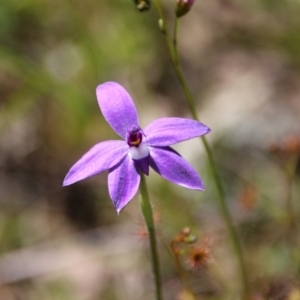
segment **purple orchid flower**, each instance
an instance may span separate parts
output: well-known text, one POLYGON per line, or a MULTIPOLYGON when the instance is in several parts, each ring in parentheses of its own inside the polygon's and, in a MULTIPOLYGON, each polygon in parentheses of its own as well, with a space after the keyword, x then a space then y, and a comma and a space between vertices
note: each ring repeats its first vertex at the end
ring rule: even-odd
POLYGON ((141 172, 149 175, 149 166, 164 178, 174 183, 191 189, 204 190, 204 186, 196 171, 174 150, 168 146, 196 137, 201 136, 211 131, 207 126, 195 120, 180 118, 163 118, 155 120, 142 130, 139 125, 137 112, 134 103, 127 91, 120 84, 113 82, 108 82, 97 86, 96 93, 99 106, 106 120, 114 130, 124 140, 117 140, 105 141, 97 144, 88 151, 69 171, 64 180, 63 185, 67 186, 84 179, 108 170, 108 187, 109 193, 118 214, 133 197, 137 192, 140 182, 141 172))

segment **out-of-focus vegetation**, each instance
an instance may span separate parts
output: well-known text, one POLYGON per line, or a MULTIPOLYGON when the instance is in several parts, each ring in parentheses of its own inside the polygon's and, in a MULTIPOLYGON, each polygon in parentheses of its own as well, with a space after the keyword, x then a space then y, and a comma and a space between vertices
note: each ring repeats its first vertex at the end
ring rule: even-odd
MULTIPOLYGON (((157 26, 157 14, 153 6, 149 12, 139 13, 132 1, 72 0, 1 0, 0 8, 0 299, 86 300, 101 299, 154 299, 148 249, 136 196, 118 217, 108 196, 105 173, 65 188, 61 187, 64 176, 77 159, 96 143, 108 139, 115 139, 116 135, 102 117, 95 96, 95 88, 100 83, 111 80, 119 82, 129 90, 138 108, 142 126, 157 118, 165 116, 189 116, 188 109, 172 68, 163 37, 157 26)), ((179 44, 185 75, 197 100, 201 120, 213 129, 209 136, 225 188, 229 207, 242 242, 253 299, 299 300, 300 244, 300 190, 299 186, 300 166, 300 2, 295 0, 258 0, 254 1, 222 0, 205 1, 197 0, 192 9, 181 21, 179 44)), ((165 299, 190 299, 190 292, 184 291, 169 245, 185 226, 190 227, 199 238, 199 247, 181 258, 193 294, 199 299, 234 299, 241 287, 233 251, 217 206, 216 195, 201 143, 196 140, 176 147, 199 171, 207 187, 206 192, 200 193, 172 185, 152 172, 148 180, 151 200, 155 204, 165 299), (198 248, 206 262, 197 264, 198 248)), ((174 18, 174 0, 162 1, 171 25, 174 18)))

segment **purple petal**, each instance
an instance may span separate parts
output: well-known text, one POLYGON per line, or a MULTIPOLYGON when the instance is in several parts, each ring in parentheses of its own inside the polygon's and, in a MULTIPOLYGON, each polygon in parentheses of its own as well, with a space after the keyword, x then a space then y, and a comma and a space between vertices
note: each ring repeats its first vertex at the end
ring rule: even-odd
POLYGON ((128 93, 122 86, 117 83, 113 82, 106 82, 106 83, 99 85, 96 90, 97 100, 104 117, 110 125, 115 131, 118 135, 125 139, 127 130, 134 127, 138 127, 138 118, 136 109, 131 97, 128 93))
POLYGON ((78 161, 75 164, 70 170, 64 179, 63 186, 66 186, 74 183, 78 181, 95 175, 114 166, 119 163, 128 152, 129 146, 123 141, 105 141, 97 144, 93 147, 78 161))
POLYGON ((146 144, 154 146, 166 146, 178 143, 196 137, 201 136, 211 131, 207 126, 197 121, 191 119, 179 118, 162 118, 154 121, 149 124, 144 130, 146 137, 146 144))
POLYGON ((147 175, 149 175, 149 169, 150 155, 147 156, 143 158, 138 160, 134 160, 135 163, 141 170, 142 171, 147 175))
POLYGON ((202 181, 197 173, 189 163, 185 160, 173 149, 169 147, 150 147, 150 166, 159 174, 166 179, 176 184, 192 189, 203 190, 205 189, 202 181))
POLYGON ((138 189, 140 181, 140 175, 139 171, 136 167, 134 161, 127 155, 122 162, 121 162, 109 171, 108 180, 108 184, 109 192, 110 196, 113 201, 116 210, 118 214, 124 207, 135 195, 138 189))

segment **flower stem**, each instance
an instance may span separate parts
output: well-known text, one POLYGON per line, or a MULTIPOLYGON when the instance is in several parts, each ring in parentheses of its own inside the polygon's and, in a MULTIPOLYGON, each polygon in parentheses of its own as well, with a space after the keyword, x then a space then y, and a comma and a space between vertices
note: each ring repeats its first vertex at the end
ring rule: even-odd
POLYGON ((141 193, 140 200, 140 205, 143 216, 147 227, 149 238, 151 255, 152 257, 152 267, 155 281, 156 291, 156 300, 162 300, 161 278, 160 273, 159 257, 158 257, 156 237, 155 230, 155 226, 153 216, 152 207, 150 202, 146 184, 145 176, 141 171, 140 195, 141 193))
MULTIPOLYGON (((204 135, 201 139, 208 157, 208 159, 212 174, 217 190, 220 210, 227 227, 228 232, 234 248, 235 253, 237 257, 240 269, 240 272, 243 283, 244 292, 244 296, 248 298, 249 292, 249 286, 245 264, 241 244, 230 214, 225 198, 225 192, 223 186, 215 161, 212 150, 205 136, 204 135)), ((179 17, 175 18, 173 34, 173 41, 171 42, 170 36, 169 36, 165 22, 165 18, 159 0, 155 0, 154 2, 159 12, 160 17, 164 25, 164 29, 163 33, 165 36, 167 45, 171 58, 174 69, 184 93, 188 106, 193 118, 199 122, 199 119, 194 100, 189 88, 184 77, 180 62, 177 39, 179 24, 179 17)))

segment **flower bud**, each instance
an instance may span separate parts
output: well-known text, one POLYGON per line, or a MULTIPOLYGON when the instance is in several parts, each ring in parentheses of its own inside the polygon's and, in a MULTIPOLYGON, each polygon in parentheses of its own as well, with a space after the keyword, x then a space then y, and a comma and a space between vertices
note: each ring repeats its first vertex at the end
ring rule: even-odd
POLYGON ((187 13, 188 13, 192 6, 194 2, 194 0, 177 0, 176 6, 175 9, 175 13, 178 18, 181 17, 187 13))
POLYGON ((134 0, 134 4, 135 3, 137 9, 142 12, 145 11, 146 11, 150 10, 151 6, 151 4, 150 0, 134 0))
POLYGON ((164 35, 166 33, 164 21, 161 19, 160 20, 159 18, 158 23, 159 28, 164 35))

